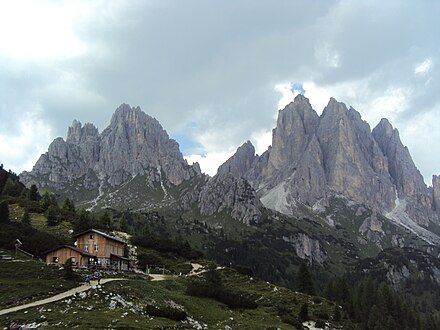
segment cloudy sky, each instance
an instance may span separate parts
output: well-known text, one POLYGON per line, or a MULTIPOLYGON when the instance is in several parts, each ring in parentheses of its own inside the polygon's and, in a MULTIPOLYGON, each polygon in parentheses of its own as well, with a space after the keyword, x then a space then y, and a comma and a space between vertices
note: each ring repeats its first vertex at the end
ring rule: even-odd
POLYGON ((400 132, 402 140, 409 148, 414 160, 429 184, 432 174, 440 173, 440 23, 440 2, 426 0, 422 5, 416 1, 254 1, 131 0, 111 1, 40 1, 0 0, 0 162, 15 172, 29 170, 55 137, 64 136, 73 119, 95 123, 101 131, 107 126, 115 109, 123 102, 137 106, 158 119, 171 136, 179 142, 183 153, 189 161, 199 161, 203 170, 210 174, 246 140, 251 140, 261 154, 271 142, 271 130, 275 125, 278 110, 290 101, 295 93, 304 92, 317 112, 321 112, 331 96, 358 110, 372 128, 386 116, 400 132))

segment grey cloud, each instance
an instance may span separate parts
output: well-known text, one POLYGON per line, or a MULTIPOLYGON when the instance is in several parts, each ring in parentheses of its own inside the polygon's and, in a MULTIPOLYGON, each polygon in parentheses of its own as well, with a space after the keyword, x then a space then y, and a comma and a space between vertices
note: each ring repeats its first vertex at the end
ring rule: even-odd
MULTIPOLYGON (((410 87, 417 90, 406 113, 395 124, 406 125, 416 114, 429 111, 438 101, 440 57, 436 31, 440 30, 437 15, 440 4, 431 0, 422 5, 410 1, 278 1, 270 3, 266 1, 161 1, 126 1, 115 4, 107 2, 95 3, 96 15, 85 18, 75 27, 79 38, 89 46, 84 55, 67 60, 45 63, 29 68, 28 75, 16 80, 8 68, 0 68, 0 72, 5 73, 8 93, 3 93, 0 111, 0 119, 6 118, 7 109, 25 99, 41 106, 47 120, 53 127, 57 135, 64 135, 73 118, 96 123, 101 130, 107 125, 115 108, 122 102, 141 106, 144 111, 157 118, 170 133, 195 138, 207 131, 218 137, 218 148, 230 149, 249 139, 252 133, 261 130, 269 130, 273 127, 279 95, 273 87, 280 82, 311 82, 330 87, 343 83, 368 79, 366 98, 380 95, 391 86, 410 87), (431 56, 434 62, 430 85, 424 86, 425 80, 413 75, 414 65, 431 56), (73 81, 65 81, 62 76, 71 73, 75 76, 73 81)), ((343 101, 349 104, 351 99, 348 95, 343 101)))

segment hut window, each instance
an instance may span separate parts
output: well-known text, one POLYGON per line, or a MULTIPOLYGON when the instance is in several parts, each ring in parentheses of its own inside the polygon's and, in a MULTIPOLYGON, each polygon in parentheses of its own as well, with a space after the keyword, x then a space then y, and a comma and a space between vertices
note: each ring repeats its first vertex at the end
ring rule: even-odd
POLYGON ((94 235, 92 234, 90 234, 90 239, 93 239, 94 237, 94 235))
POLYGON ((94 251, 98 251, 98 244, 94 244, 94 251))
POLYGON ((58 257, 54 256, 53 259, 53 263, 58 263, 59 260, 58 257))
POLYGON ((84 251, 86 251, 87 253, 88 249, 88 245, 84 245, 84 251))

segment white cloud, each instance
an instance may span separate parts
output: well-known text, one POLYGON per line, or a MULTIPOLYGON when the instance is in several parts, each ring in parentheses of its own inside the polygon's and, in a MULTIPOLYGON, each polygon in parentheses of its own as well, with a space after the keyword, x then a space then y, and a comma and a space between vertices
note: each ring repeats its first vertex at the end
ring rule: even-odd
POLYGON ((296 95, 298 95, 299 91, 292 91, 292 83, 288 82, 289 83, 281 83, 276 85, 275 88, 276 91, 281 93, 282 96, 278 102, 278 109, 284 109, 289 103, 293 102, 296 95))
POLYGON ((272 130, 266 131, 267 130, 263 130, 261 131, 255 132, 251 134, 251 141, 255 148, 256 154, 260 155, 265 152, 272 143, 272 130))
POLYGON ((27 113, 22 117, 17 119, 19 126, 18 133, 14 135, 0 133, 0 160, 3 162, 6 169, 11 169, 15 172, 19 173, 24 170, 31 170, 33 166, 38 159, 40 155, 46 151, 48 146, 51 141, 51 129, 40 116, 41 114, 39 110, 35 110, 27 113))
POLYGON ((415 65, 414 72, 415 75, 425 75, 430 72, 433 67, 434 63, 432 59, 432 58, 429 57, 422 62, 415 65))
POLYGON ((57 5, 49 1, 42 1, 38 0, 34 1, 15 0, 13 1, 2 1, 0 4, 0 53, 15 59, 29 59, 65 57, 71 57, 81 54, 84 50, 84 46, 74 32, 74 22, 75 16, 79 14, 79 8, 65 3, 57 5))
POLYGON ((440 115, 440 104, 436 104, 430 111, 416 115, 415 118, 402 127, 398 127, 402 141, 406 145, 408 145, 411 155, 416 165, 424 177, 427 184, 431 186, 431 178, 433 174, 440 175, 440 167, 438 163, 432 160, 437 158, 437 155, 440 154, 440 147, 438 143, 440 139, 440 123, 438 119, 440 115))

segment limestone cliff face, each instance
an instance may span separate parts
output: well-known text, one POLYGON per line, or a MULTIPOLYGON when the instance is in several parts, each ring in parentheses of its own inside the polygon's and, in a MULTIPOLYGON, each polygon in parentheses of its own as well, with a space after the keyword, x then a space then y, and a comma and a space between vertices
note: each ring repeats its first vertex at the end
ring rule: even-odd
POLYGON ((253 221, 257 221, 261 215, 261 211, 262 205, 254 190, 247 181, 241 178, 238 179, 230 174, 218 174, 208 181, 200 195, 199 204, 201 214, 208 216, 224 211, 231 211, 231 216, 235 219, 244 223, 249 224, 253 221))
POLYGON ((148 167, 160 168, 163 172, 168 181, 177 186, 184 181, 197 174, 197 168, 190 167, 183 158, 176 141, 172 140, 156 119, 149 116, 140 110, 140 108, 130 108, 130 106, 123 104, 117 109, 112 118, 109 126, 101 135, 101 142, 98 167, 99 172, 109 177, 110 184, 114 185, 118 185, 132 177, 138 174, 143 174, 148 167))
MULTIPOLYGON (((122 104, 115 112, 108 127, 100 134, 95 126, 89 123, 82 126, 80 122, 75 120, 68 130, 66 141, 61 138, 55 139, 49 147, 48 152, 42 155, 31 172, 22 172, 21 178, 25 184, 35 183, 39 186, 51 187, 57 189, 75 180, 79 180, 81 185, 87 184, 87 180, 99 180, 110 186, 117 186, 138 175, 147 175, 157 172, 163 174, 164 183, 170 185, 178 185, 196 175, 200 175, 200 169, 197 163, 191 166, 187 164, 179 150, 177 142, 171 139, 158 121, 141 111, 139 107, 133 108, 126 104, 122 104)), ((99 184, 95 182, 95 186, 99 184)))
POLYGON ((256 157, 255 154, 255 149, 251 142, 249 140, 237 149, 236 153, 223 164, 218 168, 218 174, 225 174, 230 173, 239 178, 244 176, 248 172, 252 165, 256 157))
POLYGON ((394 206, 395 195, 388 169, 387 161, 371 134, 369 126, 354 109, 347 110, 344 104, 339 102, 332 98, 322 114, 317 134, 323 153, 325 171, 329 189, 359 203, 367 205, 375 209, 388 209, 394 206))
POLYGON ((312 264, 323 264, 326 259, 326 255, 320 244, 319 240, 314 239, 303 233, 299 233, 293 235, 287 236, 283 236, 283 240, 293 245, 295 249, 296 254, 302 259, 307 261, 312 264))
POLYGON ((356 110, 331 98, 320 117, 312 108, 307 98, 299 94, 295 100, 279 113, 276 127, 273 131, 272 145, 262 156, 255 156, 252 149, 248 157, 235 154, 228 163, 220 167, 222 173, 226 172, 247 179, 257 192, 265 206, 289 214, 298 202, 310 206, 327 206, 330 195, 339 195, 382 214, 386 214, 406 202, 405 212, 419 225, 428 225, 430 221, 437 221, 440 210, 440 178, 433 177, 433 188, 427 188, 420 173, 415 166, 407 148, 401 143, 397 130, 393 129, 387 120, 382 120, 373 131, 356 110), (245 164, 239 164, 241 159, 246 159, 245 164))
POLYGON ((387 158, 389 166, 389 172, 397 193, 397 197, 406 201, 406 212, 418 223, 422 225, 428 225, 430 220, 436 220, 437 216, 434 211, 433 196, 429 191, 419 171, 416 167, 410 155, 408 148, 403 145, 400 139, 398 131, 392 127, 388 120, 382 119, 378 125, 374 128, 372 133, 379 145, 383 153, 387 158))
MULTIPOLYGON (((267 168, 263 172, 264 176, 269 177, 273 175, 280 176, 280 181, 294 172, 300 161, 304 152, 317 129, 319 122, 319 118, 307 99, 300 94, 295 98, 295 102, 289 104, 284 110, 280 111, 277 122, 277 126, 273 131, 272 148, 269 156, 267 168)), ((280 182, 274 182, 275 185, 280 182)))
POLYGON ((440 175, 433 175, 432 182, 432 190, 433 206, 436 212, 439 213, 440 213, 440 175))

